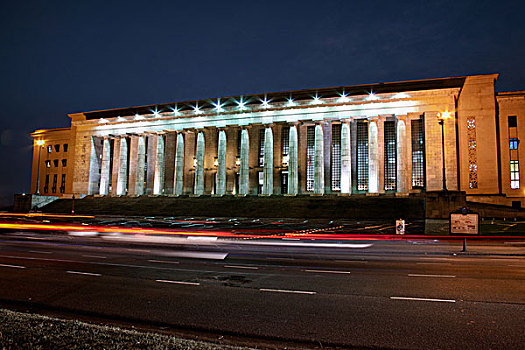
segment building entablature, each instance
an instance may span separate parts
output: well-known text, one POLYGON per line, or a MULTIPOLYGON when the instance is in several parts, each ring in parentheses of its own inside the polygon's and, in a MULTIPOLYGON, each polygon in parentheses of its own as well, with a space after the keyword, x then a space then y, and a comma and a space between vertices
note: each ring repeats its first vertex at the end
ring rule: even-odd
POLYGON ((427 111, 454 110, 454 98, 459 94, 459 88, 453 88, 433 91, 416 91, 413 96, 405 93, 398 97, 399 93, 386 96, 376 95, 371 100, 369 95, 361 101, 351 101, 340 103, 335 99, 325 101, 316 104, 296 102, 295 105, 286 107, 281 105, 274 108, 258 109, 240 111, 224 109, 220 112, 204 113, 185 112, 182 116, 175 116, 167 111, 148 116, 143 115, 81 121, 74 123, 79 131, 93 131, 93 129, 102 134, 118 128, 119 132, 128 132, 159 131, 163 129, 178 131, 186 129, 198 129, 206 127, 215 127, 219 128, 257 124, 295 123, 307 120, 314 121, 368 118, 380 115, 406 115, 412 113, 422 113, 427 111))

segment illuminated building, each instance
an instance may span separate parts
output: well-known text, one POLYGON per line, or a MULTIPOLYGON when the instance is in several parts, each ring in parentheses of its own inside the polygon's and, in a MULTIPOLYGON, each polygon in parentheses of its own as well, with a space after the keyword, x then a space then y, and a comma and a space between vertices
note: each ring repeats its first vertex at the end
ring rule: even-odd
POLYGON ((38 130, 31 134, 35 141, 33 162, 32 191, 45 195, 139 196, 144 195, 176 196, 229 195, 350 195, 357 194, 406 196, 413 193, 443 190, 443 171, 448 191, 466 191, 469 200, 507 205, 523 205, 525 183, 521 174, 520 159, 525 159, 519 146, 520 135, 525 135, 525 125, 520 122, 525 116, 525 91, 495 93, 496 74, 481 75, 256 94, 70 114, 71 128, 38 130), (439 116, 449 117, 440 125, 439 116), (44 146, 37 145, 43 139, 44 146))

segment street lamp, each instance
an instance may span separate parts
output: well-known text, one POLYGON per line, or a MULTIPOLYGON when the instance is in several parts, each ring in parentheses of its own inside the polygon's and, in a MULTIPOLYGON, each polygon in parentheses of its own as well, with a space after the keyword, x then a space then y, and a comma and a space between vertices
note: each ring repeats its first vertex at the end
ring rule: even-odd
POLYGON ((40 193, 39 189, 40 183, 40 166, 41 154, 41 150, 43 147, 45 143, 45 141, 43 140, 36 140, 36 144, 38 147, 38 156, 37 175, 37 181, 36 190, 35 194, 39 195, 40 193))
POLYGON ((442 154, 443 158, 442 177, 443 180, 442 191, 447 191, 446 184, 445 162, 445 155, 444 134, 444 124, 445 120, 451 118, 450 112, 447 111, 439 113, 438 113, 437 117, 440 125, 441 125, 442 137, 442 154))

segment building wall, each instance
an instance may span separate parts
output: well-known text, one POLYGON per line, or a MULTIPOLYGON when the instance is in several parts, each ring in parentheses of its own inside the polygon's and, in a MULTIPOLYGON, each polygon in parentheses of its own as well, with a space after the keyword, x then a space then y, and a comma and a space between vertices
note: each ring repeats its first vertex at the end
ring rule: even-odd
POLYGON ((525 91, 518 92, 500 93, 497 96, 497 100, 499 111, 498 115, 499 123, 500 148, 501 164, 501 173, 502 191, 508 199, 506 203, 518 200, 522 202, 522 206, 525 206, 525 202, 523 202, 523 198, 525 194, 525 183, 523 167, 525 166, 525 148, 521 141, 523 138, 525 141, 525 91), (515 189, 511 189, 510 178, 510 166, 511 154, 510 152, 508 116, 517 116, 517 128, 518 148, 517 152, 519 160, 519 188, 515 189))
MULTIPOLYGON (((174 167, 177 133, 182 133, 184 138, 184 194, 194 194, 196 143, 197 134, 202 131, 205 141, 204 174, 204 194, 214 194, 217 169, 218 132, 222 129, 226 131, 227 148, 226 161, 226 194, 237 194, 236 177, 239 172, 238 136, 240 128, 247 128, 249 135, 249 173, 250 195, 259 195, 259 173, 265 169, 259 165, 260 131, 271 126, 273 135, 273 194, 281 194, 282 161, 282 127, 297 124, 298 143, 299 193, 311 193, 306 191, 306 170, 307 128, 319 123, 323 129, 324 194, 339 193, 331 188, 331 165, 332 125, 344 122, 350 122, 351 166, 352 191, 356 192, 357 177, 356 148, 356 123, 363 120, 377 127, 378 162, 377 166, 379 193, 384 193, 384 121, 406 120, 406 146, 408 163, 399 174, 407 174, 410 193, 421 191, 412 186, 412 160, 411 121, 421 118, 424 124, 426 191, 440 191, 443 186, 443 156, 445 160, 447 190, 464 190, 471 196, 523 197, 523 185, 517 190, 510 190, 510 173, 508 151, 507 115, 523 115, 525 110, 524 96, 498 94, 498 106, 493 87, 498 74, 465 77, 462 86, 371 95, 356 95, 343 104, 336 98, 325 99, 321 104, 315 105, 307 101, 298 101, 294 107, 276 102, 269 111, 255 107, 250 110, 238 111, 233 107, 219 113, 204 109, 200 114, 189 110, 177 115, 166 111, 143 115, 125 115, 113 118, 86 119, 83 113, 71 114, 71 128, 36 132, 32 136, 36 139, 44 134, 51 142, 69 142, 68 169, 56 169, 66 173, 66 194, 96 194, 101 164, 101 143, 104 138, 114 139, 116 146, 123 135, 128 138, 128 147, 134 147, 131 138, 144 137, 148 140, 146 194, 153 194, 153 172, 155 168, 157 140, 160 136, 164 142, 163 184, 160 194, 172 195, 174 187, 174 167), (442 130, 437 117, 444 112, 449 112, 452 117, 444 122, 444 155, 442 151, 442 130), (495 131, 499 125, 501 168, 498 172, 498 138, 495 131), (475 134, 470 126, 475 125, 475 134)), ((114 189, 117 183, 119 159, 112 160, 114 189)), ((32 191, 36 188, 36 159, 33 165, 32 191)), ((525 123, 518 122, 519 135, 525 132, 525 123)), ((112 152, 116 158, 119 151, 116 147, 112 152)), ((137 160, 129 158, 128 167, 137 160)), ((137 177, 129 173, 128 181, 137 177)), ((33 155, 38 155, 36 147, 33 155)))
POLYGON ((476 76, 467 77, 459 96, 457 116, 458 140, 461 185, 460 189, 469 195, 486 194, 497 194, 499 190, 498 168, 496 128, 496 110, 494 85, 498 75, 493 73, 492 75, 476 76), (471 172, 475 169, 470 166, 477 167, 477 186, 472 180, 471 172), (471 143, 475 132, 476 147, 469 145, 469 136, 471 143), (475 121, 475 127, 469 128, 468 121, 475 121))
POLYGON ((40 181, 39 192, 43 195, 49 195, 60 196, 66 194, 71 194, 72 190, 73 178, 73 170, 75 166, 73 159, 75 159, 74 142, 71 137, 71 132, 69 128, 62 128, 60 129, 43 130, 30 134, 34 139, 31 184, 31 193, 35 193, 38 180, 38 168, 40 171, 40 181), (61 183, 62 175, 65 175, 65 186, 62 193, 61 188, 61 183), (53 194, 53 179, 56 174, 57 180, 55 192, 53 194), (45 142, 44 146, 37 146, 37 140, 42 140, 45 142), (46 176, 49 176, 49 182, 46 189, 46 176), (38 166, 39 152, 40 154, 40 167, 38 166), (64 145, 67 145, 67 151, 64 150, 64 145), (62 164, 65 159, 66 165, 62 164), (58 151, 55 147, 58 146, 58 151))

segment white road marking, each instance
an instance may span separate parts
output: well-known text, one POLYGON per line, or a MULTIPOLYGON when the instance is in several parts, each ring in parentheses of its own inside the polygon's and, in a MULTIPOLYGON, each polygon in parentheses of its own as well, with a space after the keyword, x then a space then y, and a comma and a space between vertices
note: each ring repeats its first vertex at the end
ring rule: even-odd
POLYGON ((84 275, 93 276, 99 277, 103 275, 96 273, 83 272, 75 271, 66 271, 67 273, 74 274, 84 275))
POLYGON ((189 236, 188 235, 187 240, 204 241, 215 241, 219 238, 218 237, 212 236, 189 236))
POLYGON ((424 298, 404 297, 397 297, 393 296, 395 297, 390 297, 390 299, 397 300, 404 300, 421 301, 438 302, 442 302, 455 303, 456 301, 457 300, 447 299, 440 299, 424 298))
POLYGON ((157 282, 164 283, 179 284, 186 285, 190 285, 199 286, 200 284, 201 283, 191 282, 178 281, 164 280, 154 280, 157 282))
POLYGON ((446 278, 454 278, 457 276, 453 275, 441 275, 423 274, 408 274, 409 277, 429 277, 446 278))
POLYGON ((225 265, 222 267, 227 268, 231 268, 248 269, 256 270, 260 269, 258 267, 250 266, 233 265, 225 265))
POLYGON ((267 289, 263 288, 258 290, 265 292, 274 292, 287 293, 304 294, 313 295, 317 293, 313 291, 304 291, 290 290, 272 289, 267 289))
POLYGON ((127 248, 127 250, 131 252, 142 253, 150 253, 151 251, 152 250, 142 249, 137 249, 131 248, 127 248))
POLYGON ((426 265, 452 265, 451 263, 439 262, 418 262, 415 264, 426 265))
POLYGON ((54 252, 44 251, 37 251, 31 250, 27 252, 33 253, 46 254, 51 254, 54 252))
POLYGON ((207 259, 216 260, 223 260, 227 257, 228 253, 217 252, 195 251, 174 251, 167 254, 165 255, 170 256, 185 258, 207 259))
POLYGON ((23 266, 15 265, 4 264, 0 264, 0 267, 4 267, 15 268, 24 269, 27 267, 23 266))
POLYGON ((83 257, 94 258, 99 258, 104 259, 108 258, 106 256, 92 255, 82 255, 83 257))
POLYGON ((306 272, 321 273, 325 273, 342 274, 349 274, 352 272, 348 271, 344 271, 328 270, 309 269, 308 269, 303 270, 306 272))
POLYGON ((175 264, 179 264, 179 261, 173 261, 157 260, 151 259, 146 261, 149 261, 147 262, 160 263, 166 263, 175 264))

